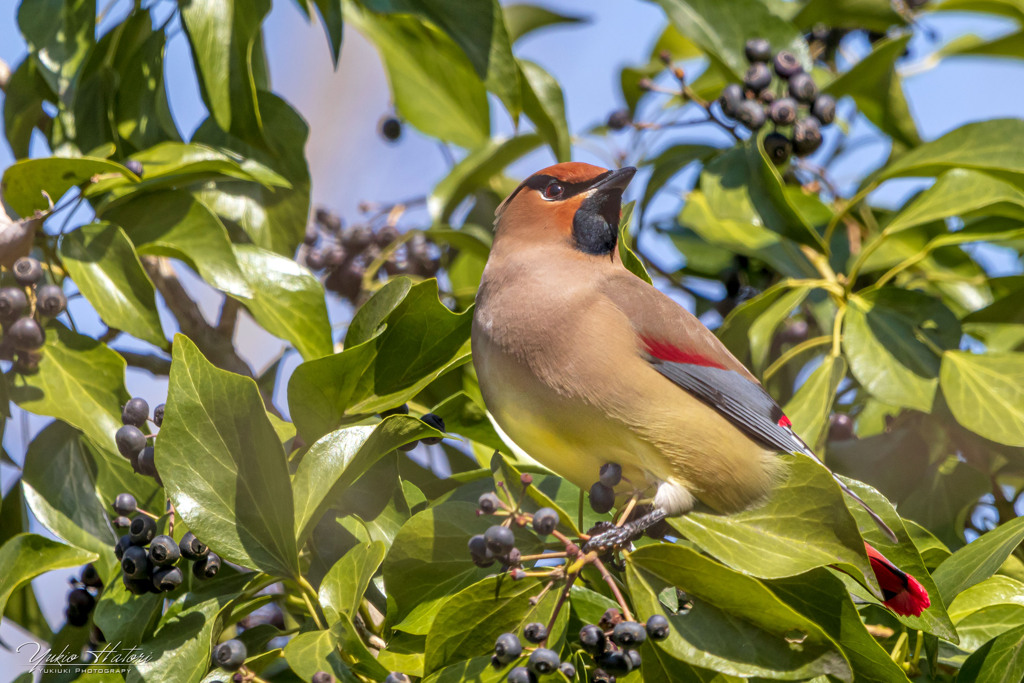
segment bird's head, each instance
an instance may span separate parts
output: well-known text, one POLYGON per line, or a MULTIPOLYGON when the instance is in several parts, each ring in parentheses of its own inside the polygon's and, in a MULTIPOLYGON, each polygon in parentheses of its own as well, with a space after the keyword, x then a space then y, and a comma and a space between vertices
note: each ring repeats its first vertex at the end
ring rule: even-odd
POLYGON ((502 202, 496 211, 496 237, 512 236, 532 242, 567 241, 576 249, 587 254, 610 255, 616 248, 623 191, 637 171, 631 166, 613 171, 581 162, 569 162, 554 165, 539 171, 528 178, 502 202))

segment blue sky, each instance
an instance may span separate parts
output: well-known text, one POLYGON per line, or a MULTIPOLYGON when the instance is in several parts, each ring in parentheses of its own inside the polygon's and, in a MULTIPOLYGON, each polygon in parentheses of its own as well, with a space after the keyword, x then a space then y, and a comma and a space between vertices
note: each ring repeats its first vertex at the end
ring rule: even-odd
MULTIPOLYGON (((390 109, 386 79, 374 48, 346 27, 340 69, 332 71, 323 32, 317 24, 309 25, 291 2, 278 0, 265 25, 273 86, 310 122, 309 160, 313 179, 314 203, 326 206, 352 221, 360 201, 391 202, 425 194, 446 174, 447 164, 437 144, 408 129, 397 144, 384 143, 375 133, 377 119, 390 109)), ((619 68, 645 60, 665 20, 657 5, 637 0, 536 0, 555 10, 589 17, 585 24, 540 32, 517 43, 517 55, 536 61, 552 73, 564 87, 571 131, 578 133, 604 121, 610 111, 619 107, 619 68)), ((938 44, 919 34, 911 44, 910 70, 917 72, 904 82, 911 109, 923 137, 929 140, 972 120, 1024 115, 1024 67, 1020 61, 971 58, 947 60, 930 69, 914 70, 913 65, 950 38, 966 33, 995 37, 1013 28, 1009 21, 953 15, 926 15, 921 24, 938 35, 938 44)), ((172 113, 186 137, 205 116, 187 46, 179 29, 168 44, 166 63, 172 113)), ((259 371, 279 353, 282 343, 250 324, 241 326, 238 336, 244 357, 259 371)), ((0 57, 13 67, 24 57, 25 45, 16 29, 16 2, 0 0, 0 57)), ((887 157, 888 148, 881 139, 863 147, 834 170, 844 188, 887 157)), ((4 436, 4 445, 18 461, 28 440, 48 419, 34 417, 14 420, 4 436)), ((132 370, 127 378, 130 392, 144 396, 152 406, 163 401, 166 382, 132 370)), ((921 183, 913 180, 890 184, 875 199, 882 204, 897 205, 921 183)), ((511 166, 509 173, 519 178, 551 162, 550 155, 541 151, 511 166)), ((215 316, 219 306, 218 297, 190 278, 207 316, 215 316)), ((36 580, 62 597, 66 572, 36 580)), ((72 309, 85 330, 100 329, 82 304, 72 309)), ((60 599, 47 601, 44 608, 53 625, 60 624, 62 604, 60 599)), ((574 152, 577 159, 602 164, 604 157, 579 144, 574 152)), ((131 4, 125 0, 116 1, 103 26, 118 20, 131 4)), ((331 306, 332 320, 343 325, 349 309, 336 303, 331 306)), ((502 112, 494 115, 498 131, 510 132, 511 124, 502 112)), ((0 171, 13 161, 5 144, 0 143, 0 171)), ((868 125, 855 125, 853 135, 876 136, 868 125)), ((5 654, 0 651, 0 672, 13 671, 5 654)), ((22 638, 6 625, 0 634, 6 640, 22 638)), ((154 2, 155 12, 166 14, 173 3, 154 2)), ((677 204, 668 196, 657 205, 669 211, 677 204)), ((6 489, 14 473, 6 467, 2 479, 6 489)), ((667 264, 674 263, 671 254, 660 254, 667 264)), ((45 154, 43 145, 36 143, 34 153, 45 154)), ((284 365, 288 371, 298 362, 294 358, 284 365)), ((648 245, 657 251, 662 246, 656 241, 648 245)), ((867 44, 852 47, 866 52, 867 44)))

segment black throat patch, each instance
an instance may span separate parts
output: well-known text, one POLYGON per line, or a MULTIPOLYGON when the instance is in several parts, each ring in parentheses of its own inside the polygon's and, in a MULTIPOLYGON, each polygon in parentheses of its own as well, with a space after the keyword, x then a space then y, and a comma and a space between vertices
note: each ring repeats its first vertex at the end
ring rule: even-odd
POLYGON ((606 255, 614 251, 617 244, 622 195, 622 190, 611 190, 603 192, 599 190, 583 201, 573 217, 572 236, 575 248, 585 253, 596 255, 606 255))

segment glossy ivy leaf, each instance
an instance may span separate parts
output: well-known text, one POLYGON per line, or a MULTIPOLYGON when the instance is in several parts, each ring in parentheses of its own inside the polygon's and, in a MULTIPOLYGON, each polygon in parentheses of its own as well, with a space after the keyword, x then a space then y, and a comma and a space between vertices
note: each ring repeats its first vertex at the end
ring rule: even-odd
POLYGON ((939 176, 934 185, 915 197, 884 229, 887 234, 897 232, 954 216, 964 219, 977 216, 992 215, 1004 216, 1018 221, 1024 219, 1024 191, 1012 184, 1000 180, 984 172, 960 169, 952 169, 939 176))
POLYGON ((828 429, 831 410, 840 384, 846 375, 847 365, 843 356, 824 355, 822 362, 804 382, 784 408, 784 413, 791 420, 794 430, 812 449, 817 447, 823 442, 828 429))
POLYGON ((517 60, 521 71, 522 97, 524 111, 552 151, 559 162, 571 161, 571 136, 568 128, 563 91, 557 80, 540 66, 527 60, 517 60))
POLYGON ((304 544, 325 510, 330 506, 338 503, 345 490, 370 469, 379 459, 399 446, 426 437, 444 435, 415 418, 404 416, 391 416, 376 426, 357 426, 337 430, 316 441, 303 457, 293 477, 291 487, 294 492, 294 534, 300 547, 304 544))
POLYGON ((1024 40, 1024 32, 1018 31, 991 40, 987 40, 975 34, 966 34, 949 41, 938 51, 937 56, 941 58, 978 56, 983 57, 999 57, 1017 59, 1024 58, 1024 50, 1021 45, 1024 40))
POLYGON ((15 159, 22 159, 28 156, 32 133, 43 112, 42 104, 55 98, 41 73, 41 69, 36 58, 32 56, 26 56, 11 75, 3 105, 4 133, 15 159))
POLYGON ((291 259, 252 245, 232 245, 235 257, 253 292, 252 299, 242 301, 259 324, 271 333, 292 343, 305 360, 331 355, 333 348, 323 286, 314 275, 291 259))
POLYGON ((903 15, 899 14, 887 0, 811 0, 800 8, 793 20, 800 28, 809 29, 819 22, 830 27, 853 27, 885 33, 890 27, 905 25, 906 21, 903 15))
POLYGON ((1012 683, 1024 677, 1024 624, 1006 631, 977 650, 965 661, 958 674, 957 681, 971 681, 977 683, 1012 683))
POLYGON ((635 207, 636 201, 627 203, 622 209, 619 226, 618 245, 618 253, 624 267, 635 275, 649 284, 653 284, 651 278, 642 262, 631 247, 633 240, 632 236, 635 230, 634 223, 635 207))
POLYGON ((856 522, 846 506, 843 494, 826 469, 806 456, 782 456, 786 464, 786 477, 762 506, 727 516, 697 512, 670 520, 673 526, 702 549, 731 567, 760 578, 778 578, 797 575, 816 567, 836 565, 874 587, 875 583, 856 522))
POLYGON ((349 679, 344 668, 338 666, 337 651, 340 650, 356 660, 351 666, 352 671, 375 680, 383 680, 389 673, 376 659, 362 642, 348 616, 340 615, 338 620, 327 630, 318 630, 306 632, 293 637, 284 648, 284 655, 290 666, 306 680, 310 680, 315 672, 323 670, 331 670, 344 681, 349 679))
POLYGON ((319 14, 321 23, 327 36, 332 59, 335 70, 338 66, 343 34, 343 23, 342 0, 313 0, 319 14))
POLYGON ((957 623, 975 612, 995 606, 1010 605, 1024 608, 1024 583, 1011 577, 996 574, 964 590, 951 601, 948 611, 951 619, 957 623))
POLYGON ((54 92, 62 96, 71 87, 74 76, 87 56, 91 47, 95 44, 96 0, 64 0, 44 7, 51 8, 56 7, 56 11, 43 11, 40 6, 30 3, 19 6, 17 17, 18 25, 26 41, 30 54, 37 58, 47 81, 54 92))
POLYGON ((371 580, 383 561, 387 552, 387 545, 380 540, 355 546, 344 555, 331 569, 320 584, 319 593, 319 600, 329 624, 335 623, 340 615, 346 615, 350 618, 354 618, 369 584, 371 580))
POLYGON ((757 317, 751 323, 747 332, 747 336, 749 340, 751 357, 751 368, 756 375, 761 376, 767 365, 778 327, 796 311, 811 292, 811 288, 804 286, 794 286, 784 288, 778 297, 760 311, 757 317))
POLYGON ((934 176, 951 168, 961 168, 985 171, 1018 184, 1024 181, 1024 160, 1006 145, 1006 140, 1017 140, 1024 137, 1024 119, 995 119, 987 121, 968 123, 935 140, 922 145, 902 156, 886 167, 880 176, 880 180, 905 176, 934 176))
POLYGON ((122 165, 99 158, 81 157, 75 158, 50 157, 17 161, 4 171, 2 179, 3 200, 21 217, 31 217, 35 211, 45 210, 52 204, 57 204, 64 194, 74 186, 89 182, 92 178, 106 174, 124 175, 130 179, 135 176, 122 165))
POLYGON ((940 564, 933 574, 934 581, 946 603, 950 603, 963 591, 993 575, 1009 555, 1024 539, 1024 517, 1018 517, 982 535, 972 542, 955 552, 940 564))
MULTIPOLYGON (((476 683, 500 683, 506 680, 510 670, 521 663, 517 661, 496 669, 492 664, 490 656, 481 656, 454 663, 424 678, 422 683, 462 683, 469 681, 476 683)), ((548 676, 549 680, 553 679, 557 680, 556 676, 548 676)), ((579 676, 585 676, 585 673, 580 673, 579 676)))
POLYGON ((180 259, 196 270, 201 277, 211 286, 238 297, 249 298, 254 296, 247 278, 242 272, 224 225, 211 209, 184 190, 165 190, 131 197, 102 211, 102 217, 122 226, 140 254, 166 256, 180 259))
POLYGON ((218 149, 212 146, 199 143, 163 142, 132 155, 132 159, 142 164, 144 169, 144 179, 139 185, 142 190, 155 185, 157 180, 174 177, 180 183, 182 178, 193 175, 223 176, 260 183, 268 188, 292 188, 289 180, 256 159, 244 157, 225 149, 218 149))
MULTIPOLYGON (((121 642, 127 647, 138 645, 149 635, 149 630, 159 616, 163 601, 163 595, 150 593, 139 596, 134 595, 127 590, 118 574, 105 586, 97 601, 92 620, 110 642, 121 642)), ((182 571, 187 568, 182 560, 182 571)))
POLYGON ((165 417, 156 446, 156 466, 179 515, 200 539, 226 560, 286 578, 299 575, 298 555, 294 535, 292 494, 286 456, 268 418, 255 381, 217 368, 209 363, 191 340, 179 333, 174 340, 165 417))
POLYGON ((988 439, 1012 446, 1024 446, 1024 353, 990 353, 980 354, 949 350, 943 356, 940 373, 942 392, 953 415, 961 425, 988 439))
POLYGON ((819 625, 787 605, 756 579, 732 570, 697 552, 683 546, 659 544, 642 547, 627 557, 626 582, 638 613, 644 617, 664 612, 672 627, 669 638, 657 645, 674 656, 692 665, 738 676, 763 676, 795 679, 827 674, 844 681, 854 680, 849 662, 838 647, 819 625), (686 614, 673 614, 659 604, 658 595, 666 588, 680 588, 693 598, 693 607, 686 614), (791 648, 790 638, 799 638, 800 648, 791 648))
POLYGON ((0 616, 3 615, 7 601, 16 590, 37 576, 49 571, 78 566, 97 559, 97 554, 83 549, 61 543, 39 535, 30 533, 22 533, 14 536, 0 547, 0 576, 4 577, 0 585, 0 616))
POLYGON ((92 223, 66 234, 61 240, 58 249, 62 262, 80 291, 93 306, 105 324, 166 349, 167 343, 157 312, 154 287, 143 268, 133 245, 121 228, 109 223, 92 223))
POLYGON ((843 347, 853 375, 874 397, 889 404, 930 412, 937 387, 941 352, 959 347, 960 331, 956 317, 941 301, 918 291, 886 288, 850 296, 844 327, 843 347))
POLYGON ((763 356, 770 350, 770 344, 775 329, 807 295, 807 289, 790 280, 785 280, 770 287, 752 298, 745 301, 733 309, 716 331, 717 335, 732 353, 744 362, 752 361, 754 355, 763 356), (771 323, 760 322, 770 311, 776 311, 769 317, 771 323), (761 328, 771 328, 764 331, 761 328))
POLYGON ((10 399, 27 411, 60 419, 81 430, 94 442, 103 448, 115 453, 114 434, 121 425, 121 407, 130 397, 124 387, 125 361, 118 353, 92 338, 77 334, 55 320, 46 328, 46 339, 37 373, 8 379, 10 399))
POLYGON ((651 166, 652 171, 645 188, 643 198, 639 205, 646 208, 653 197, 678 173, 693 163, 706 161, 719 151, 719 148, 707 145, 689 144, 678 144, 669 147, 660 152, 657 156, 644 164, 651 166))
POLYGON ((514 43, 524 36, 541 29, 569 24, 577 24, 588 20, 584 17, 559 13, 538 5, 526 4, 513 4, 504 7, 505 22, 508 30, 510 41, 514 43))
POLYGON ((415 395, 444 372, 469 360, 468 340, 471 323, 471 312, 453 313, 439 301, 436 280, 429 280, 410 286, 404 277, 392 281, 367 302, 372 312, 361 318, 357 313, 359 335, 346 341, 347 347, 343 352, 301 364, 293 373, 288 386, 289 407, 299 432, 307 441, 314 440, 347 420, 399 405, 415 395))
MULTIPOLYGON (((154 147, 165 141, 180 142, 180 136, 169 107, 164 75, 164 52, 166 45, 166 35, 160 31, 151 31, 145 41, 130 57, 117 66, 121 72, 120 93, 132 93, 132 97, 116 97, 113 108, 117 135, 137 149, 144 150, 154 147)), ((147 23, 147 30, 152 25, 147 23)))

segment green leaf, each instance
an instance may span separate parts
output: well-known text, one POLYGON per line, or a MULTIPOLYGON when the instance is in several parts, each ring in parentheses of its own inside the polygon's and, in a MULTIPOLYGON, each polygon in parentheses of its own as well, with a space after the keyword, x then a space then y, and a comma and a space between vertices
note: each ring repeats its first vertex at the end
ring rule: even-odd
POLYGON ((980 536, 975 540, 954 553, 940 564, 932 576, 945 602, 949 604, 963 591, 993 575, 1011 553, 1024 539, 1024 517, 1014 519, 980 536))
POLYGON ((540 135, 528 134, 516 137, 493 139, 469 154, 451 169, 446 177, 434 187, 428 200, 428 207, 436 222, 448 222, 453 212, 466 197, 481 187, 486 187, 492 177, 499 174, 506 166, 537 148, 541 143, 540 135))
POLYGON ((809 0, 799 11, 792 21, 802 28, 809 29, 819 22, 831 27, 840 27, 885 32, 894 25, 902 25, 906 23, 904 17, 896 12, 888 0, 809 0))
MULTIPOLYGON (((318 671, 327 671, 346 683, 360 681, 341 660, 339 649, 341 643, 360 643, 351 624, 345 619, 336 623, 328 630, 314 630, 299 634, 293 637, 284 648, 284 655, 290 668, 305 681, 310 681, 318 671)), ((387 675, 388 671, 378 672, 384 668, 376 664, 373 679, 380 679, 387 675)), ((355 654, 342 645, 341 649, 348 654, 355 654)))
POLYGON ((242 301, 258 323, 268 331, 292 343, 304 359, 320 358, 334 352, 323 287, 314 275, 291 259, 252 245, 234 245, 233 249, 239 266, 250 284, 254 298, 242 301))
POLYGON ((120 93, 132 93, 132 96, 115 98, 113 109, 117 135, 137 149, 148 150, 167 140, 180 142, 180 136, 169 108, 164 77, 164 52, 166 44, 166 34, 161 31, 151 31, 148 20, 145 28, 150 31, 149 36, 139 48, 119 65, 121 79, 119 89, 120 93))
POLYGON ((351 549, 334 565, 320 584, 319 593, 319 600, 329 623, 333 624, 341 614, 354 618, 371 580, 383 561, 387 552, 387 545, 379 540, 369 543, 361 544, 351 549))
POLYGON ((367 302, 373 313, 356 317, 352 323, 360 333, 354 337, 350 331, 346 349, 341 353, 304 363, 295 370, 288 384, 289 408, 299 432, 309 442, 340 425, 346 417, 368 414, 399 405, 414 396, 442 373, 468 360, 468 340, 471 323, 471 313, 454 314, 439 301, 436 280, 429 280, 409 286, 404 277, 392 281, 367 302), (373 334, 370 339, 363 341, 365 334, 373 334))
POLYGON ((571 138, 566 117, 564 94, 558 81, 540 66, 527 60, 517 60, 521 72, 522 98, 524 111, 552 151, 559 162, 571 161, 571 138))
MULTIPOLYGON (((348 1, 345 5, 345 13, 351 22, 375 44, 385 65, 397 111, 411 124, 427 135, 471 149, 485 143, 490 133, 490 115, 485 86, 466 54, 441 30, 432 27, 413 17, 401 15, 379 15, 365 10, 348 1)), ((491 2, 481 2, 474 5, 490 8, 491 2)))
POLYGON ((41 74, 37 59, 28 55, 18 66, 11 75, 5 95, 3 106, 4 132, 14 157, 19 160, 28 156, 32 132, 43 119, 44 112, 42 106, 45 101, 52 100, 54 96, 41 74))
POLYGON ((905 35, 897 38, 880 41, 869 54, 825 88, 824 91, 836 97, 851 96, 857 104, 859 111, 881 130, 902 145, 913 147, 922 143, 904 96, 901 80, 896 71, 895 63, 905 52, 910 35, 905 35))
POLYGON ((784 288, 779 296, 760 312, 756 319, 751 323, 747 333, 750 342, 751 364, 753 372, 760 376, 767 365, 777 329, 795 310, 799 308, 811 291, 810 287, 802 286, 784 288))
MULTIPOLYGON (((423 679, 423 683, 465 683, 469 682, 478 683, 499 683, 507 679, 508 673, 518 661, 511 663, 504 667, 496 668, 492 665, 490 655, 481 657, 476 657, 455 663, 429 675, 423 679)), ((580 680, 586 682, 584 669, 578 669, 580 680)))
POLYGON ((763 584, 755 579, 727 568, 691 549, 677 545, 658 544, 642 547, 626 557, 626 582, 638 613, 646 615, 664 612, 672 626, 669 638, 656 646, 689 664, 732 675, 798 679, 825 673, 847 682, 853 679, 849 664, 837 646, 817 624, 786 605, 763 584), (686 614, 672 614, 661 605, 657 597, 665 587, 683 588, 694 600, 693 607, 686 614), (786 639, 800 637, 800 648, 793 648, 786 639))
POLYGON ((109 642, 122 642, 124 646, 129 647, 140 644, 148 633, 147 630, 159 615, 163 602, 162 595, 149 593, 141 596, 135 596, 126 589, 121 578, 116 576, 104 588, 98 599, 93 616, 93 621, 102 632, 109 642))
POLYGON ((68 543, 101 555, 109 554, 118 538, 111 527, 105 505, 97 495, 96 464, 81 440, 81 433, 61 421, 54 421, 40 432, 29 445, 25 457, 23 475, 25 499, 36 518, 49 530, 68 543))
POLYGON ((911 176, 935 176, 951 168, 963 168, 985 171, 1019 184, 1024 180, 1024 159, 1012 152, 1013 145, 1007 145, 1007 141, 1024 140, 1024 119, 995 119, 966 124, 933 141, 922 145, 900 157, 885 168, 879 179, 883 180, 896 177, 911 176))
POLYGON ((268 188, 292 188, 289 180, 256 159, 243 156, 228 149, 220 149, 193 141, 189 143, 173 142, 163 142, 132 155, 132 159, 141 163, 144 169, 144 180, 138 184, 140 190, 162 185, 169 180, 179 185, 190 176, 211 177, 220 176, 259 183, 268 188))
POLYGON ((1010 605, 1024 607, 1024 583, 1010 577, 996 574, 962 591, 951 601, 948 611, 951 619, 955 622, 959 622, 968 616, 980 610, 995 606, 1010 605))
POLYGON ((52 203, 56 204, 70 188, 88 182, 95 176, 106 174, 119 174, 133 179, 133 174, 121 165, 104 159, 87 157, 71 158, 49 157, 15 162, 4 171, 2 181, 3 200, 21 217, 31 217, 35 211, 46 210, 52 203))
POLYGON ((775 50, 786 49, 792 51, 807 69, 811 64, 806 43, 795 26, 771 11, 767 5, 759 0, 732 0, 726 3, 709 0, 655 0, 664 10, 673 26, 683 35, 690 39, 704 51, 714 65, 727 70, 731 82, 741 82, 748 67, 744 52, 744 46, 747 39, 754 35, 767 39, 775 50))
POLYGON ((976 683, 1015 683, 1024 677, 1024 625, 1020 625, 993 639, 980 648, 965 661, 958 674, 957 681, 976 683))
POLYGON ((652 198, 679 172, 692 163, 706 161, 719 152, 719 148, 706 145, 688 144, 677 144, 664 149, 658 156, 644 163, 652 168, 640 205, 645 209, 652 198))
POLYGON ((953 39, 941 47, 935 56, 939 58, 962 57, 1000 57, 1016 59, 1024 58, 1024 50, 1021 45, 1024 40, 1024 32, 1019 31, 990 40, 988 40, 974 34, 966 34, 953 39))
POLYGON ((301 548, 324 512, 332 504, 337 503, 344 492, 350 486, 383 456, 397 447, 424 437, 444 435, 415 418, 404 416, 392 416, 375 426, 357 426, 337 430, 316 441, 303 457, 294 475, 291 488, 294 492, 294 534, 301 548))
POLYGON ((822 443, 827 432, 831 410, 836 397, 838 388, 846 374, 847 366, 844 357, 827 354, 821 363, 804 382, 784 408, 785 415, 791 420, 794 431, 813 449, 822 443))
POLYGON ((46 340, 37 374, 21 376, 18 380, 8 376, 9 392, 12 400, 27 411, 60 419, 81 430, 95 443, 105 449, 117 453, 113 435, 121 426, 121 407, 130 397, 124 387, 125 361, 118 353, 90 337, 76 334, 58 322, 52 322, 46 329, 46 340))
POLYGON ((0 547, 0 598, 0 616, 2 616, 8 600, 16 590, 40 574, 53 570, 78 566, 94 560, 98 557, 95 553, 68 545, 31 533, 22 533, 14 536, 0 547))
POLYGON ((167 344, 157 311, 153 284, 144 270, 132 243, 120 227, 107 223, 92 223, 67 234, 61 239, 58 250, 62 262, 81 292, 92 305, 105 323, 110 327, 124 331, 138 338, 165 349, 167 344))
POLYGON ((505 5, 504 10, 505 21, 508 31, 510 41, 514 43, 524 36, 537 30, 557 25, 583 23, 588 20, 584 17, 572 15, 562 14, 540 6, 527 4, 505 5))
POLYGON ((255 381, 214 367, 186 336, 175 335, 165 417, 156 447, 156 464, 178 514, 203 542, 225 559, 249 567, 255 567, 277 576, 294 577, 299 575, 298 555, 294 537, 293 504, 286 456, 268 418, 255 381))
POLYGON ((343 34, 343 19, 342 0, 313 0, 318 12, 328 40, 334 67, 337 69, 339 61, 343 34))
POLYGON ((76 74, 95 42, 96 0, 46 0, 39 2, 19 5, 17 21, 31 54, 36 58, 52 90, 62 96, 71 88, 76 74))
POLYGON ((874 576, 864 551, 863 541, 839 488, 825 468, 806 456, 782 456, 786 463, 786 480, 773 491, 766 503, 754 509, 726 516, 695 512, 670 521, 673 526, 708 553, 735 569, 760 578, 779 578, 797 575, 817 567, 835 565, 863 578, 874 587, 874 576))
POLYGON ((946 0, 930 9, 934 11, 971 12, 981 12, 1014 19, 1019 22, 1024 21, 1024 5, 1018 0, 987 0, 980 2, 976 0, 946 0))
POLYGON ((983 172, 959 169, 952 169, 941 174, 934 185, 920 194, 894 218, 885 229, 886 235, 954 216, 962 218, 993 215, 1004 216, 1020 220, 1024 219, 1024 191, 983 172))
POLYGON ((843 347, 853 375, 873 396, 888 404, 930 412, 938 384, 940 355, 944 350, 958 348, 960 340, 960 328, 955 315, 937 299, 917 291, 888 288, 851 296, 846 315, 843 338, 843 347))
POLYGON ((651 278, 643 264, 630 246, 633 240, 632 236, 636 202, 632 201, 622 208, 620 219, 618 241, 618 252, 624 267, 635 275, 649 284, 653 284, 651 278))
POLYGON ((941 366, 940 379, 943 394, 954 416, 961 425, 993 441, 1013 446, 1024 446, 1024 353, 993 353, 977 354, 951 350, 944 354, 941 366))
POLYGON ((102 217, 122 226, 140 254, 167 256, 180 259, 195 269, 211 286, 238 297, 250 298, 254 295, 246 277, 241 270, 224 225, 210 209, 187 192, 179 190, 168 190, 141 195, 113 206, 102 212, 102 217))
POLYGON ((180 0, 179 7, 183 27, 186 31, 199 78, 204 102, 221 129, 252 139, 259 139, 263 126, 254 77, 253 55, 257 44, 262 42, 260 26, 271 5, 270 0, 205 0, 199 3, 180 0))

